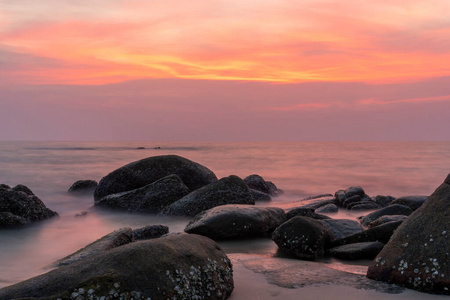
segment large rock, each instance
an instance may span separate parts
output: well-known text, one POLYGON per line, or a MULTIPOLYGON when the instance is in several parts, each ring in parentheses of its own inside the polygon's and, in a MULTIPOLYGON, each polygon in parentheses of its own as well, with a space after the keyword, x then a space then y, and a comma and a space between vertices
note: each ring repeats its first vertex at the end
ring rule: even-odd
POLYGON ((255 203, 247 186, 240 178, 232 174, 231 176, 223 178, 218 181, 203 187, 187 195, 169 206, 165 213, 170 215, 189 216, 194 216, 201 212, 217 206, 229 204, 250 204, 254 205, 255 203))
POLYGON ((286 253, 302 259, 316 259, 323 256, 331 238, 331 234, 328 229, 320 220, 312 219, 313 218, 298 216, 300 217, 295 217, 286 222, 281 225, 273 232, 272 239, 282 251, 286 253))
POLYGON ((423 205, 410 215, 396 231, 389 242, 369 267, 367 275, 370 278, 403 286, 423 292, 442 294, 450 294, 450 253, 449 249, 450 243, 450 217, 450 173, 443 184, 439 186, 423 205))
POLYGON ((361 218, 361 223, 364 227, 370 225, 368 224, 383 216, 392 215, 404 215, 408 216, 413 212, 410 208, 403 205, 398 204, 394 204, 378 210, 371 213, 361 218))
POLYGON ((427 200, 428 196, 406 196, 395 199, 390 203, 392 204, 398 204, 403 205, 408 207, 413 211, 417 209, 427 200))
POLYGON ((179 176, 175 175, 170 175, 138 189, 120 193, 109 195, 95 201, 96 206, 129 211, 132 212, 138 212, 157 213, 183 197, 189 193, 189 189, 183 182, 179 176))
POLYGON ((34 222, 50 218, 57 215, 57 213, 47 208, 41 200, 36 196, 33 193, 30 189, 23 185, 19 185, 13 188, 8 188, 5 186, 0 189, 0 228, 11 227, 30 224, 34 222))
POLYGON ((72 254, 64 258, 57 261, 54 266, 68 265, 80 260, 111 249, 117 247, 130 243, 134 241, 132 228, 122 228, 111 233, 106 235, 83 248, 72 254))
POLYGON ((275 196, 280 194, 284 192, 283 191, 277 188, 275 184, 270 181, 265 181, 260 175, 252 174, 254 175, 250 175, 243 179, 250 189, 254 189, 272 196, 275 196))
POLYGON ((336 240, 344 238, 363 231, 364 230, 358 221, 346 219, 325 219, 320 221, 324 224, 328 229, 331 234, 331 240, 336 240))
POLYGON ((369 229, 370 228, 378 226, 389 222, 398 221, 403 221, 407 219, 408 217, 409 216, 401 215, 385 215, 387 216, 383 216, 375 220, 368 224, 369 229))
POLYGON ((404 221, 396 221, 394 222, 389 222, 366 230, 346 237, 341 239, 336 240, 331 243, 333 248, 334 247, 349 244, 363 242, 369 242, 378 241, 383 243, 387 243, 395 231, 400 225, 404 221))
POLYGON ((197 235, 179 234, 151 240, 137 242, 118 247, 82 260, 75 262, 68 266, 62 266, 47 273, 28 280, 0 290, 0 299, 55 299, 59 298, 64 299, 150 299, 154 300, 163 299, 225 299, 229 297, 233 289, 232 265, 222 249, 211 239, 197 235))
POLYGON ((94 199, 100 199, 110 194, 115 194, 140 188, 169 175, 175 174, 178 175, 190 190, 195 190, 210 183, 217 181, 217 178, 213 172, 204 166, 182 157, 174 155, 164 155, 151 157, 130 163, 110 173, 101 179, 94 194, 94 199))
POLYGON ((186 226, 185 231, 189 233, 194 233, 206 236, 215 240, 239 238, 262 237, 267 237, 280 225, 287 220, 284 210, 280 208, 266 207, 257 207, 249 205, 225 205, 212 208, 199 214, 186 226))
POLYGON ((72 185, 68 190, 69 193, 90 193, 94 191, 97 188, 98 184, 96 181, 92 180, 79 180, 72 184, 72 185))
POLYGON ((374 259, 381 251, 386 244, 379 242, 363 242, 357 243, 349 244, 332 248, 327 251, 332 256, 341 259, 349 260, 368 259, 374 259))

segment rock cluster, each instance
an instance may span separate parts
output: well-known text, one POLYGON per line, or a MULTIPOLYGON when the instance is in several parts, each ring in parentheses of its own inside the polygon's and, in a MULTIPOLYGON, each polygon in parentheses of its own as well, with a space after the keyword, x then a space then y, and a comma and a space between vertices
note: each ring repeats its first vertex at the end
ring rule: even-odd
POLYGON ((57 213, 47 208, 43 202, 27 187, 23 185, 18 185, 12 188, 5 184, 0 185, 0 228, 15 227, 30 224, 34 222, 50 218, 58 215, 57 213))
POLYGON ((194 216, 201 212, 220 205, 235 204, 255 204, 255 201, 270 201, 272 196, 282 193, 271 181, 265 181, 260 175, 250 175, 243 180, 233 175, 218 180, 215 174, 206 167, 182 157, 174 155, 162 155, 148 158, 133 162, 117 169, 101 179, 94 193, 95 206, 106 208, 123 210, 133 212, 160 213, 179 216, 194 216))

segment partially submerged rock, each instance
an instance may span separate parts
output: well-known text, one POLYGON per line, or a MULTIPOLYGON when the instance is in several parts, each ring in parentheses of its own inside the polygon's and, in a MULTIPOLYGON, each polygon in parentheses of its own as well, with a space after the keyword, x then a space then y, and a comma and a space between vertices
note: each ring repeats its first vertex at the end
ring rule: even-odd
POLYGON ((120 298, 125 300, 136 299, 207 299, 225 299, 229 297, 234 287, 231 262, 221 248, 211 239, 198 235, 180 234, 144 241, 137 242, 118 247, 75 262, 68 266, 62 266, 47 273, 5 288, 0 289, 0 299, 31 299, 35 298, 44 299, 90 299, 91 295, 95 299, 100 299, 120 298))
POLYGON ((402 221, 402 222, 408 218, 408 216, 402 215, 384 215, 386 216, 382 216, 371 222, 368 225, 369 228, 375 227, 389 222, 398 221, 402 221))
POLYGON ((327 204, 315 210, 315 213, 320 214, 325 214, 336 213, 340 210, 339 209, 335 204, 327 204))
POLYGON ((370 259, 374 259, 378 255, 385 245, 380 242, 362 242, 360 243, 354 243, 336 247, 329 249, 328 252, 331 256, 341 259, 347 260, 370 259))
POLYGON ((271 196, 263 192, 257 190, 251 189, 250 190, 251 195, 255 202, 264 201, 270 201, 272 200, 271 196))
POLYGON ((95 201, 95 206, 123 210, 131 212, 135 212, 158 213, 176 201, 180 199, 189 193, 189 189, 183 182, 179 176, 172 174, 140 188, 125 192, 109 195, 95 201))
POLYGON ((174 155, 164 155, 151 157, 130 163, 110 173, 101 179, 93 196, 97 200, 111 194, 115 194, 140 188, 172 174, 178 175, 190 190, 195 190, 206 185, 217 181, 217 178, 213 172, 204 166, 182 157, 174 155))
POLYGON ((324 224, 328 229, 331 235, 331 241, 336 240, 344 238, 363 231, 364 230, 360 224, 356 220, 342 219, 325 219, 320 221, 324 224))
POLYGON ((249 204, 254 205, 255 203, 246 184, 238 177, 232 174, 231 176, 223 178, 218 181, 203 187, 189 194, 175 202, 163 212, 170 215, 189 216, 194 216, 201 212, 217 206, 229 204, 249 204))
POLYGON ((284 210, 280 208, 266 207, 257 207, 249 205, 225 205, 212 208, 199 214, 186 226, 185 231, 189 233, 194 233, 206 236, 215 240, 240 238, 261 237, 267 237, 280 225, 286 220, 286 216, 284 210))
POLYGON ((449 249, 450 241, 450 204, 450 173, 445 180, 426 201, 422 206, 409 216, 397 230, 381 252, 369 267, 367 276, 372 279, 393 283, 423 292, 450 295, 450 253, 449 249))
POLYGON ((302 259, 316 259, 323 256, 331 238, 331 234, 326 226, 319 220, 311 219, 313 218, 299 216, 291 219, 281 225, 273 232, 272 239, 282 251, 286 253, 302 259))
POLYGON ((30 224, 34 222, 50 218, 59 214, 47 208, 43 202, 27 187, 23 185, 19 185, 13 188, 9 188, 5 185, 0 190, 0 228, 15 227, 30 224))
POLYGON ((398 204, 394 204, 378 210, 371 213, 361 218, 361 223, 364 227, 370 225, 368 224, 383 216, 390 215, 406 215, 406 216, 410 215, 413 211, 408 207, 398 204))
POLYGON ((72 184, 72 185, 68 190, 69 193, 90 193, 94 191, 97 187, 98 183, 96 181, 92 180, 79 180, 72 184))
POLYGON ((284 192, 283 191, 277 188, 275 184, 269 181, 265 181, 260 175, 252 174, 254 175, 250 175, 243 179, 244 181, 250 189, 258 190, 258 191, 262 192, 271 196, 275 196, 280 194, 284 192))
POLYGON ((339 246, 353 243, 379 241, 383 243, 387 243, 397 228, 403 221, 395 221, 393 222, 389 222, 366 230, 346 237, 341 239, 336 240, 332 242, 332 247, 339 246))
POLYGON ((392 204, 398 204, 403 205, 408 207, 413 211, 417 209, 427 200, 428 196, 406 196, 395 199, 390 203, 392 204))

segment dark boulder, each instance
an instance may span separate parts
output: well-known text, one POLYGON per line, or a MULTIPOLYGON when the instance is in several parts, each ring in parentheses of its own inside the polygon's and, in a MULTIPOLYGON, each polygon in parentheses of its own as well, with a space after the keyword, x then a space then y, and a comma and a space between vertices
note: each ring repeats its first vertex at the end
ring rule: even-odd
POLYGON ((265 181, 260 175, 252 174, 254 175, 250 175, 243 179, 244 181, 250 189, 254 189, 272 196, 275 196, 280 194, 284 192, 283 191, 277 188, 276 185, 269 181, 265 181))
POLYGON ((254 205, 255 203, 247 186, 240 178, 232 174, 231 176, 223 178, 218 181, 203 187, 189 194, 175 202, 163 212, 170 215, 189 216, 194 216, 201 212, 217 206, 229 204, 249 204, 254 205))
MULTIPOLYGON (((368 197, 365 193, 364 189, 359 186, 353 186, 355 187, 350 187, 345 190, 340 190, 336 192, 335 191, 335 196, 337 203, 338 206, 345 207, 344 205, 345 201, 355 196, 359 196, 360 200, 359 201, 363 199, 368 197)), ((354 198, 352 199, 356 199, 358 198, 354 198)))
POLYGON ((398 221, 402 221, 402 222, 408 218, 408 216, 402 215, 385 215, 375 220, 368 224, 369 229, 370 228, 378 226, 389 222, 398 221))
POLYGON ((251 189, 250 190, 251 195, 255 202, 261 202, 270 201, 272 200, 271 196, 263 192, 257 190, 251 189))
POLYGON ((130 243, 134 241, 133 236, 133 232, 131 228, 122 228, 102 237, 74 253, 67 256, 57 261, 54 266, 68 265, 80 260, 94 255, 114 248, 123 245, 130 243))
POLYGON ((428 196, 405 196, 396 199, 391 202, 391 204, 398 204, 403 205, 408 207, 412 210, 414 211, 417 209, 427 200, 428 196))
POLYGON ((272 239, 282 251, 298 258, 310 260, 319 258, 323 256, 331 238, 331 234, 326 226, 319 220, 311 219, 313 218, 299 216, 291 219, 281 225, 273 231, 272 239))
POLYGON ((290 219, 297 216, 304 216, 309 217, 315 219, 320 219, 318 220, 325 219, 331 219, 330 217, 323 215, 315 213, 315 210, 311 208, 307 208, 300 207, 289 210, 286 214, 288 220, 289 219, 290 219))
POLYGON ((26 187, 22 185, 19 185, 11 189, 5 188, 0 189, 0 228, 17 226, 30 224, 34 222, 50 218, 57 215, 57 213, 47 208, 41 200, 36 196, 26 187))
POLYGON ((95 201, 95 206, 129 211, 130 212, 136 212, 157 213, 183 197, 189 193, 189 189, 183 182, 179 176, 175 175, 170 175, 138 189, 120 193, 109 195, 95 201))
POLYGON ((359 203, 363 200, 362 199, 360 195, 354 195, 352 196, 347 198, 343 201, 342 205, 344 208, 348 208, 350 204, 355 203, 359 203))
POLYGON ((354 204, 350 206, 349 209, 353 211, 359 211, 370 210, 379 209, 382 207, 376 203, 372 201, 362 201, 358 203, 352 203, 354 204))
POLYGON ((213 172, 207 168, 197 163, 182 157, 174 155, 164 155, 151 157, 130 163, 110 173, 101 179, 94 194, 94 198, 97 200, 111 194, 115 194, 140 188, 167 176, 173 174, 178 175, 191 191, 211 183, 217 181, 217 178, 213 172))
POLYGON ((134 229, 133 232, 133 236, 134 240, 144 240, 158 238, 170 232, 168 226, 162 225, 149 225, 138 229, 134 229))
POLYGON ((372 198, 372 200, 376 203, 382 207, 385 207, 391 204, 392 201, 396 199, 395 198, 391 196, 378 195, 372 198))
POLYGON ((326 220, 321 220, 322 224, 327 228, 331 235, 331 240, 336 240, 344 238, 354 234, 362 232, 364 230, 358 221, 346 219, 324 219, 326 220))
POLYGON ((315 210, 315 213, 320 214, 332 213, 336 213, 340 210, 339 209, 335 204, 329 204, 322 206, 315 210))
POLYGON ((96 181, 92 180, 79 180, 72 184, 72 185, 68 190, 69 193, 88 193, 92 192, 96 189, 98 184, 96 181))
POLYGON ((363 226, 367 226, 372 222, 382 216, 391 215, 404 215, 409 216, 412 212, 412 210, 408 207, 398 204, 394 204, 378 210, 371 213, 361 218, 361 223, 363 226))
POLYGON ((386 244, 379 242, 363 242, 357 243, 349 244, 332 248, 328 250, 329 255, 335 257, 339 259, 349 260, 370 259, 374 259, 381 251, 386 244))
POLYGON ((109 250, 73 263, 67 266, 62 266, 47 273, 5 288, 0 289, 0 299, 31 299, 35 298, 44 299, 122 299, 126 300, 135 299, 150 299, 154 300, 171 299, 202 299, 221 300, 229 297, 234 287, 231 262, 217 243, 210 239, 199 235, 180 234, 160 238, 132 243, 109 250))
POLYGON ((185 232, 198 234, 206 236, 215 240, 240 238, 263 237, 268 237, 280 225, 287 220, 284 210, 280 208, 266 207, 257 207, 249 205, 225 205, 212 208, 197 215, 185 228, 185 232))
POLYGON ((396 231, 390 240, 369 267, 367 276, 372 279, 383 281, 403 286, 423 292, 450 295, 450 262, 449 258, 450 232, 450 173, 444 183, 440 185, 421 207, 408 217, 396 231))
POLYGON ((333 247, 354 243, 365 242, 369 242, 378 241, 383 243, 387 243, 397 228, 403 221, 396 221, 394 222, 389 222, 366 230, 349 236, 344 238, 333 241, 331 245, 333 247))

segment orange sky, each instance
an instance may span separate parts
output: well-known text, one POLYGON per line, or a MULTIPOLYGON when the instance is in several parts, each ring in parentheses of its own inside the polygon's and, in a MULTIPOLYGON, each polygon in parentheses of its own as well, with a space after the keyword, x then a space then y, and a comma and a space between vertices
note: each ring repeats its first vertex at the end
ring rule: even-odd
POLYGON ((393 0, 389 1, 314 1, 310 0, 294 1, 244 1, 200 1, 196 0, 142 1, 90 1, 46 0, 37 2, 1 0, 0 5, 0 54, 4 60, 19 60, 25 56, 28 62, 6 69, 9 80, 14 83, 63 84, 100 84, 140 78, 174 78, 267 81, 278 82, 335 81, 390 82, 408 81, 450 75, 450 2, 446 0, 416 1, 393 0))
POLYGON ((450 28, 450 0, 384 0, 372 1, 350 0, 238 0, 217 1, 213 0, 45 0, 39 1, 17 0, 0 0, 0 123, 0 140, 17 139, 57 139, 220 140, 450 140, 450 28))

